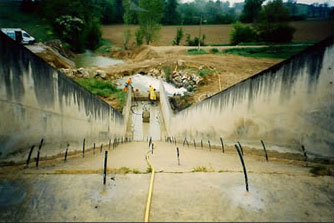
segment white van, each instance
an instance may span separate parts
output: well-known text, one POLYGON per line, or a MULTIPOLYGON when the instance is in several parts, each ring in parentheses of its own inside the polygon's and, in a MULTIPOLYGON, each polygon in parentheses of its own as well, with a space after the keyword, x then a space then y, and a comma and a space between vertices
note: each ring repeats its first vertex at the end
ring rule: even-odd
POLYGON ((8 36, 14 40, 23 44, 34 44, 35 42, 35 38, 31 36, 25 31, 23 29, 17 28, 1 28, 1 31, 8 36))

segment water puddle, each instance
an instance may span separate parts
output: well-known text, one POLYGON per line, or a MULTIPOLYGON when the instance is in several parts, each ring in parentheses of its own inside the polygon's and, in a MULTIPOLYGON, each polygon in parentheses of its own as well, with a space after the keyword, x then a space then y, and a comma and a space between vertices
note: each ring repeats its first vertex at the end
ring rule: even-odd
POLYGON ((124 62, 124 61, 107 57, 99 56, 95 54, 91 51, 88 50, 84 53, 79 55, 73 59, 74 62, 77 68, 82 67, 99 67, 114 65, 119 64, 123 64, 124 62))

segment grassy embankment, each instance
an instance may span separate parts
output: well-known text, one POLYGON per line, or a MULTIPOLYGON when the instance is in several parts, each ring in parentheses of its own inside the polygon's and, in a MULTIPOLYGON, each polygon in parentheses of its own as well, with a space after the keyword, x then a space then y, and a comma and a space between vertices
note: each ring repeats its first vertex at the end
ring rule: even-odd
MULTIPOLYGON (((253 47, 235 48, 227 49, 220 51, 217 50, 219 49, 213 48, 210 51, 210 53, 218 54, 233 54, 247 57, 266 58, 275 58, 286 59, 302 51, 312 44, 306 43, 308 44, 297 44, 299 45, 292 44, 280 45, 276 45, 261 47, 253 47)), ((202 49, 199 51, 196 49, 192 49, 188 50, 188 55, 196 55, 207 54, 209 53, 202 49)))
POLYGON ((96 95, 106 98, 111 97, 113 97, 119 100, 120 100, 121 105, 120 103, 121 110, 124 106, 126 98, 126 94, 125 92, 121 90, 116 88, 111 81, 107 81, 99 80, 94 78, 90 78, 88 79, 75 79, 78 83, 89 91, 96 95))

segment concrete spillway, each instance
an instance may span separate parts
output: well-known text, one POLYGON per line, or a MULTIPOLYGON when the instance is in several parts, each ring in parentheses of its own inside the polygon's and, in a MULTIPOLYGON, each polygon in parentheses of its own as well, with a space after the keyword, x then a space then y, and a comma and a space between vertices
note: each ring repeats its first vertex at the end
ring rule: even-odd
POLYGON ((128 128, 127 132, 133 136, 133 140, 138 141, 145 141, 151 137, 153 141, 161 140, 166 134, 163 118, 161 114, 160 106, 158 103, 152 104, 148 101, 137 101, 133 102, 130 111, 128 128), (150 112, 150 122, 143 122, 142 113, 145 108, 150 112))

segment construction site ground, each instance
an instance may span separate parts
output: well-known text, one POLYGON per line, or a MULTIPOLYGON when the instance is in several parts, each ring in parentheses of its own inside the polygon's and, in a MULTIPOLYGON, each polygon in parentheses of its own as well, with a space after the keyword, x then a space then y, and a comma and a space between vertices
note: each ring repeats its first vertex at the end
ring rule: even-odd
POLYGON ((244 176, 239 157, 233 146, 225 146, 225 151, 218 147, 210 149, 206 146, 202 149, 197 141, 196 149, 193 145, 173 144, 154 140, 154 150, 149 150, 148 142, 134 142, 122 144, 115 148, 106 146, 100 151, 100 147, 86 151, 84 159, 80 153, 70 155, 65 163, 62 158, 41 161, 38 169, 32 162, 26 170, 23 165, 0 168, 0 182, 1 190, 0 205, 1 209, 0 216, 1 221, 143 221, 150 180, 150 172, 145 157, 148 153, 156 173, 153 188, 153 194, 149 218, 150 221, 334 221, 334 182, 332 176, 314 176, 309 172, 314 163, 304 162, 298 154, 290 154, 290 159, 285 159, 276 152, 269 151, 269 162, 264 159, 263 151, 244 147, 244 158, 248 174, 249 192, 246 192, 244 176), (103 185, 104 150, 109 150, 108 159, 108 170, 106 185, 103 185), (178 163, 176 154, 176 146, 180 151, 180 159, 178 163))

